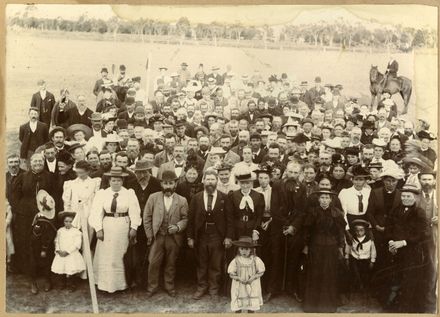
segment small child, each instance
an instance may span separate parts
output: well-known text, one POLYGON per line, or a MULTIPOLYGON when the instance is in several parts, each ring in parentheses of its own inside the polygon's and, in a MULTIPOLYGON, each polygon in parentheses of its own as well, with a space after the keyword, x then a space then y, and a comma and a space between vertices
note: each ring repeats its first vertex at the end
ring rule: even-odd
POLYGON ((253 249, 259 245, 253 242, 251 237, 240 237, 239 241, 233 241, 232 244, 238 247, 238 253, 228 266, 228 275, 232 278, 231 293, 231 310, 237 313, 245 312, 254 313, 257 309, 258 311, 263 303, 260 279, 260 277, 264 274, 265 268, 264 264, 260 258, 253 254, 253 249))
POLYGON ((57 232, 55 240, 55 257, 53 261, 51 269, 54 273, 63 275, 63 288, 67 285, 69 292, 75 291, 75 285, 73 280, 73 276, 78 273, 82 272, 86 269, 84 261, 79 251, 81 247, 82 239, 82 233, 76 228, 71 225, 76 213, 64 211, 59 213, 60 220, 64 223, 64 227, 60 228, 57 232))
POLYGON ((357 219, 352 222, 352 227, 354 232, 352 245, 347 247, 345 254, 350 270, 352 284, 353 286, 352 291, 368 291, 371 274, 376 258, 376 250, 375 245, 367 231, 370 226, 369 222, 361 219, 357 219))

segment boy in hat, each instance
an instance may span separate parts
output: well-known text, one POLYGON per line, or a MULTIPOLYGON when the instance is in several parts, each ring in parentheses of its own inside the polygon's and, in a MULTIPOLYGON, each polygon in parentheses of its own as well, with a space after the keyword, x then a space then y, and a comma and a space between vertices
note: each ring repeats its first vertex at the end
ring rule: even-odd
POLYGON ((352 231, 353 241, 351 245, 346 245, 345 257, 350 270, 351 282, 351 288, 352 292, 362 291, 364 295, 368 295, 365 291, 369 291, 369 284, 373 267, 377 257, 375 244, 368 232, 370 226, 370 222, 360 219, 352 221, 352 231))

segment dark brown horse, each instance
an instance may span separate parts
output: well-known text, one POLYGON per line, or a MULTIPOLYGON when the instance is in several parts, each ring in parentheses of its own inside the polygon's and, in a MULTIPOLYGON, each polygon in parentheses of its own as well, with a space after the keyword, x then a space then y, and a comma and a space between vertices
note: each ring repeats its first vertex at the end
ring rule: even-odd
POLYGON ((384 80, 385 75, 379 72, 378 67, 372 65, 370 71, 370 90, 372 97, 371 104, 372 108, 375 104, 377 106, 381 98, 381 95, 385 89, 389 91, 392 95, 399 93, 404 101, 404 109, 402 113, 403 114, 407 113, 408 104, 412 93, 412 84, 411 80, 403 76, 400 76, 396 78, 389 77, 384 80))

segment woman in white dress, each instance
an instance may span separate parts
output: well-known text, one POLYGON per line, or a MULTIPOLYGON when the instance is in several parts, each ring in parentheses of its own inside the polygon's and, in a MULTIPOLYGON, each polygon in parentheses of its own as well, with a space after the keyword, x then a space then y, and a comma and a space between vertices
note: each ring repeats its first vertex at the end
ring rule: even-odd
POLYGON ((127 189, 122 186, 124 177, 128 175, 122 171, 122 167, 112 167, 110 172, 103 174, 110 177, 110 188, 99 190, 96 194, 92 206, 89 219, 89 224, 94 228, 98 240, 94 257, 93 264, 95 279, 98 289, 104 291, 111 293, 121 290, 125 290, 128 286, 126 281, 123 258, 127 250, 129 243, 134 245, 138 227, 142 221, 140 215, 140 209, 137 197, 132 189, 127 189))
MULTIPOLYGON (((96 193, 99 189, 101 180, 100 178, 90 178, 89 175, 91 169, 90 164, 86 161, 78 161, 74 169, 77 175, 76 179, 64 182, 62 199, 64 203, 64 210, 69 211, 76 212, 76 215, 73 221, 73 226, 81 230, 82 228, 82 223, 86 223, 89 216, 91 206, 96 193)), ((89 241, 91 241, 93 236, 93 227, 88 226, 89 241)))

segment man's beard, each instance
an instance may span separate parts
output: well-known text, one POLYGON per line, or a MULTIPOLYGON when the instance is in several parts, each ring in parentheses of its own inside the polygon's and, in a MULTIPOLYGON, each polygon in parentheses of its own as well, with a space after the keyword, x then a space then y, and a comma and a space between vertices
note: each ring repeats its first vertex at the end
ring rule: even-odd
POLYGON ((204 187, 207 192, 209 193, 213 193, 215 191, 216 187, 217 186, 211 185, 205 185, 204 187))
POLYGON ((413 132, 411 131, 404 131, 405 136, 409 136, 407 137, 412 136, 413 132))
POLYGON ((112 165, 111 163, 102 163, 101 166, 104 171, 109 171, 111 169, 112 165))
POLYGON ((164 194, 168 193, 173 194, 174 193, 174 189, 172 188, 164 188, 166 189, 162 189, 162 191, 164 194))
POLYGON ((209 146, 207 145, 201 145, 199 146, 200 150, 204 152, 208 150, 209 146))
POLYGON ((433 188, 434 187, 430 184, 424 184, 421 186, 423 191, 428 192, 432 190, 433 188))
POLYGON ((13 166, 11 167, 10 168, 10 173, 15 174, 17 174, 19 170, 19 166, 13 166))

